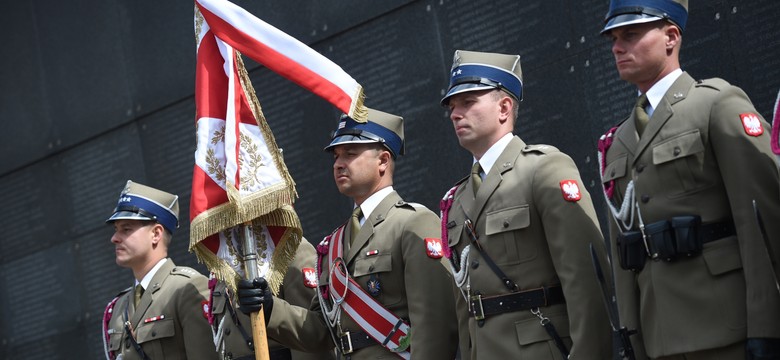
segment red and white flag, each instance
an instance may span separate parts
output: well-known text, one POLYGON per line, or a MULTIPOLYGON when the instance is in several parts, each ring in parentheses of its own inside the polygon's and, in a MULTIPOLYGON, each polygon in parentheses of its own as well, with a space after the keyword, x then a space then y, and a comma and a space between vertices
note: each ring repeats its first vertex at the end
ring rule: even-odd
POLYGON ((250 224, 257 243, 258 273, 266 278, 274 292, 278 290, 289 262, 293 257, 302 236, 300 221, 291 204, 297 196, 294 184, 262 112, 239 52, 243 52, 256 61, 325 98, 341 110, 354 116, 365 110, 361 103, 362 88, 336 65, 303 44, 256 18, 242 9, 225 0, 196 0, 195 27, 197 46, 196 88, 195 93, 197 142, 190 208, 190 248, 215 276, 235 288, 236 280, 244 275, 239 225, 250 224))
MULTIPOLYGON (((366 122, 367 110, 363 104, 363 87, 336 64, 298 40, 259 19, 240 7, 226 0, 196 0, 195 2, 210 30, 215 37, 252 59, 328 101, 343 112, 359 122, 366 122)), ((196 33, 200 32, 196 23, 196 33)))

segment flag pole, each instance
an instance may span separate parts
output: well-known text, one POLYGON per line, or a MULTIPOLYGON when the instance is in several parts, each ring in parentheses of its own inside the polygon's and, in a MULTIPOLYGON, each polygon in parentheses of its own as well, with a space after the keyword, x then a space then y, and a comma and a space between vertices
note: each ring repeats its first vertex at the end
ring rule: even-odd
MULTIPOLYGON (((266 327, 264 316, 264 309, 262 308, 257 312, 252 312, 250 315, 255 356, 256 360, 269 360, 270 358, 267 340, 266 327)), ((243 230, 242 244, 244 255, 244 263, 247 280, 251 281, 259 275, 257 267, 257 245, 249 223, 242 224, 243 230)))

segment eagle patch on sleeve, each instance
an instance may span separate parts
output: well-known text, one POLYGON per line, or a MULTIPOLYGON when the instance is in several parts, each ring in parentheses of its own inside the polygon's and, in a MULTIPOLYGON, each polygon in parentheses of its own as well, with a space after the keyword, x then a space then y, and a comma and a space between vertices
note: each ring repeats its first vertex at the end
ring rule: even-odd
POLYGON ((425 238, 426 248, 426 252, 427 256, 434 259, 440 259, 443 255, 443 249, 442 240, 439 238, 425 238))
POLYGON ((560 182, 560 186, 564 200, 568 201, 573 202, 579 201, 581 199, 581 195, 579 187, 575 180, 564 180, 560 182))
POLYGON ((316 272, 314 268, 310 268, 306 267, 308 268, 301 268, 303 281, 305 286, 309 288, 316 288, 318 284, 318 281, 316 272))
POLYGON ((764 131, 761 122, 759 118, 756 114, 752 113, 744 113, 740 115, 743 126, 747 135, 754 136, 756 137, 762 135, 764 131))

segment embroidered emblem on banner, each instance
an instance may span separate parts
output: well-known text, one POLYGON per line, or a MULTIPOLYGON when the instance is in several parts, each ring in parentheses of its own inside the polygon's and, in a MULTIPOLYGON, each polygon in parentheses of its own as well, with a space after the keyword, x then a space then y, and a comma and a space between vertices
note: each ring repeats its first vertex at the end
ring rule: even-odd
POLYGON ((440 259, 443 255, 443 249, 442 240, 438 238, 425 238, 426 246, 426 250, 427 256, 434 259, 440 259))
POLYGON ((581 200, 581 195, 579 187, 575 180, 564 180, 560 182, 560 186, 562 191, 563 197, 566 201, 575 202, 581 200))
POLYGON ((301 268, 304 285, 309 288, 316 288, 318 284, 318 281, 317 274, 314 268, 301 268))
POLYGON ((753 113, 745 113, 739 114, 746 133, 751 136, 758 136, 762 135, 764 131, 760 121, 757 115, 753 113))

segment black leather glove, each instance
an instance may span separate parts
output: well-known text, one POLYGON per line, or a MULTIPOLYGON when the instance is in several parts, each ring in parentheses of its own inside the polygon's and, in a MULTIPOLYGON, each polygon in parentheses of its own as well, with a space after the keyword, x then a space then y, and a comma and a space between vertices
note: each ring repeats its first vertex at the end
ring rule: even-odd
POLYGON ((259 277, 252 280, 243 279, 239 280, 237 292, 240 311, 248 315, 253 312, 256 312, 264 308, 264 312, 265 322, 269 321, 273 305, 273 295, 265 278, 259 277))
POLYGON ((780 339, 774 338, 749 338, 746 342, 746 351, 748 360, 780 360, 780 339))

